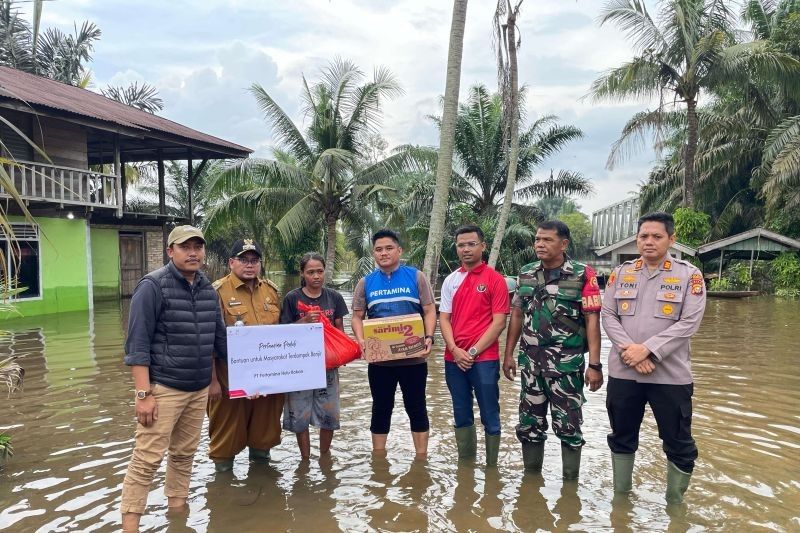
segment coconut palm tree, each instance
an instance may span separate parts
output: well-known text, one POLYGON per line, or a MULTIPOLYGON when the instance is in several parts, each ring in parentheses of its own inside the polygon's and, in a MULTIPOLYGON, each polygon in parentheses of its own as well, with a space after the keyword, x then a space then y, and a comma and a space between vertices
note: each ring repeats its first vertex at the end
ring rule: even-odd
POLYGON ((274 226, 287 243, 299 237, 310 228, 324 228, 326 241, 326 279, 331 279, 336 257, 337 226, 340 222, 349 227, 362 228, 369 226, 373 216, 367 205, 382 193, 389 192, 388 179, 403 168, 409 159, 406 153, 396 153, 372 165, 361 166, 368 147, 368 135, 374 133, 379 123, 382 102, 388 98, 401 94, 402 90, 391 72, 384 68, 377 68, 372 79, 362 84, 364 75, 351 61, 336 59, 322 71, 320 81, 310 85, 303 76, 303 112, 309 123, 304 135, 261 85, 254 84, 251 89, 281 148, 274 159, 250 159, 238 162, 220 175, 211 186, 212 194, 223 198, 208 214, 207 223, 210 228, 231 223, 247 212, 268 220, 273 213, 283 213, 274 226))
POLYGON ((446 221, 454 144, 455 127, 458 105, 463 44, 467 7, 467 0, 454 0, 448 54, 446 82, 441 125, 436 180, 423 271, 433 286, 435 286, 446 221))
MULTIPOLYGON (((696 189, 696 157, 699 131, 698 104, 702 91, 712 91, 726 85, 749 86, 756 80, 770 80, 788 92, 795 93, 800 89, 800 63, 789 55, 772 49, 761 40, 736 43, 734 28, 735 16, 728 2, 720 0, 664 0, 656 20, 652 18, 643 0, 610 0, 600 15, 600 24, 613 23, 626 33, 637 54, 630 61, 603 74, 592 85, 590 94, 596 99, 658 98, 659 106, 638 118, 640 131, 651 128, 660 131, 664 123, 664 116, 675 103, 683 104, 686 114, 684 144, 681 148, 682 168, 681 198, 683 205, 694 206, 696 189)), ((609 159, 610 167, 627 153, 628 145, 617 143, 609 159)))

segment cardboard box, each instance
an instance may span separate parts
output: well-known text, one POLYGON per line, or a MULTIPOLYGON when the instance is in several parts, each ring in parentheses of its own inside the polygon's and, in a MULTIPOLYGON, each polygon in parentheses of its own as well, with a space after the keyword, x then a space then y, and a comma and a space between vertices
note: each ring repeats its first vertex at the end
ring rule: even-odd
POLYGON ((425 349, 423 320, 419 314, 411 314, 375 319, 368 319, 363 321, 365 344, 364 358, 369 362, 379 362, 407 358, 420 357, 425 349))

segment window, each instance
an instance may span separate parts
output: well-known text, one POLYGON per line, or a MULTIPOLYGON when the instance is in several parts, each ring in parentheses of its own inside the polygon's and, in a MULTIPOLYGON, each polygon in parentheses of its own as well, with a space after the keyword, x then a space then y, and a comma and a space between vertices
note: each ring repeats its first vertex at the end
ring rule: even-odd
POLYGON ((41 275, 40 244, 38 226, 30 224, 12 223, 11 226, 14 232, 14 238, 10 240, 8 235, 0 234, 0 247, 5 263, 2 270, 2 276, 5 280, 7 275, 14 282, 12 286, 23 289, 14 299, 25 299, 41 297, 41 275))

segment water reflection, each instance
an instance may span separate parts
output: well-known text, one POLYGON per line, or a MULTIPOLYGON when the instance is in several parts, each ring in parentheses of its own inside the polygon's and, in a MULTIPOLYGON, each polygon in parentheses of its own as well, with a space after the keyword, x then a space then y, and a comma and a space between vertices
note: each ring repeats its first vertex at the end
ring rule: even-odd
MULTIPOLYGON (((582 476, 578 483, 562 484, 559 444, 553 436, 547 441, 543 476, 524 475, 514 431, 519 383, 501 382, 501 415, 504 425, 498 469, 484 470, 481 444, 476 462, 457 462, 449 396, 444 380, 440 352, 430 364, 428 394, 432 432, 428 459, 415 459, 404 411, 396 409, 386 456, 372 455, 368 428, 370 404, 365 365, 356 362, 341 371, 342 429, 336 432, 332 455, 319 460, 316 439, 312 439, 312 461, 302 462, 293 436, 287 433, 269 465, 249 465, 245 453, 237 459, 232 473, 216 474, 207 456, 207 439, 201 440, 190 490, 190 513, 167 514, 163 486, 164 469, 159 470, 142 527, 154 531, 286 530, 291 531, 412 531, 663 530, 800 530, 800 392, 797 387, 792 334, 800 304, 761 298, 747 301, 710 300, 703 326, 694 343, 696 384, 694 432, 701 453, 685 506, 666 508, 663 502, 665 462, 651 414, 647 415, 634 475, 634 493, 628 497, 612 499, 610 459, 605 441, 608 425, 604 407, 605 391, 587 395, 582 476)), ((24 395, 3 401, 0 426, 13 434, 17 454, 0 473, 0 527, 18 531, 114 530, 117 524, 120 489, 132 446, 133 424, 130 376, 121 359, 126 307, 105 302, 93 312, 16 320, 3 324, 12 333, 0 339, 0 354, 21 354, 27 371, 24 395)), ((286 280, 286 288, 293 288, 295 280, 286 280)))

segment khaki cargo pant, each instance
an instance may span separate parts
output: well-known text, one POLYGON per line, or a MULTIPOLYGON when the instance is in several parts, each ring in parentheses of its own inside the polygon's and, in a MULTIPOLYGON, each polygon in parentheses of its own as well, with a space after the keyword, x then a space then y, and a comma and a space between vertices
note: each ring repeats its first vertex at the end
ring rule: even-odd
POLYGON ((158 420, 148 428, 137 424, 133 454, 123 484, 121 507, 122 514, 129 513, 144 514, 148 494, 154 477, 166 452, 169 452, 165 486, 165 496, 187 498, 189 488, 193 459, 200 438, 207 400, 208 388, 193 392, 185 392, 155 383, 152 390, 158 407, 158 420))

